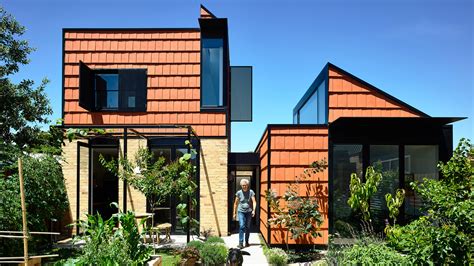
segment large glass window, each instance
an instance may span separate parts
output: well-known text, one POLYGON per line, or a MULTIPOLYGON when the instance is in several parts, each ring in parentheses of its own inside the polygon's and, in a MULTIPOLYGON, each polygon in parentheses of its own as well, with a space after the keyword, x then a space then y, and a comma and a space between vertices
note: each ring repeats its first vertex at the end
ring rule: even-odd
POLYGON ((202 84, 201 103, 202 107, 223 107, 223 79, 224 71, 223 48, 223 39, 216 39, 208 38, 206 39, 202 39, 202 67, 201 80, 202 78, 201 86, 202 84))
POLYGON ((354 226, 358 226, 359 220, 354 217, 350 208, 347 202, 350 194, 349 186, 350 182, 350 177, 352 173, 356 173, 360 176, 362 176, 363 168, 363 164, 362 145, 334 145, 333 152, 333 161, 332 165, 333 175, 333 198, 332 202, 334 219, 334 230, 343 237, 350 237, 350 231, 346 223, 348 223, 354 226))
POLYGON ((313 93, 306 102, 299 110, 299 124, 323 124, 327 123, 326 112, 326 93, 325 82, 323 81, 313 93))
POLYGON ((438 159, 438 145, 407 145, 405 148, 405 181, 404 179, 406 193, 405 200, 405 219, 412 219, 421 215, 420 208, 422 204, 422 201, 419 195, 410 187, 410 183, 416 181, 421 181, 425 178, 434 179, 438 179, 438 171, 437 167, 438 159))
POLYGON ((327 122, 327 117, 326 112, 327 114, 326 97, 327 99, 326 93, 325 82, 322 82, 317 91, 318 97, 317 111, 318 113, 318 124, 326 124, 327 122))
POLYGON ((373 225, 377 231, 381 231, 385 226, 384 220, 388 217, 388 210, 386 206, 385 195, 388 193, 394 193, 399 186, 399 149, 398 145, 370 145, 370 164, 376 169, 382 173, 382 179, 377 189, 377 192, 371 197, 370 204, 370 210, 371 212, 373 225))

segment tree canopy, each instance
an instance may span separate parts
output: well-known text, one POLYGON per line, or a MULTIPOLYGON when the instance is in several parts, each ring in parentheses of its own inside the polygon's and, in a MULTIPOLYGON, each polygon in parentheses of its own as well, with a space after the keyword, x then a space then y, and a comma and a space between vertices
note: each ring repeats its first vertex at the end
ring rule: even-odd
POLYGON ((9 145, 14 144, 21 148, 34 146, 42 143, 40 124, 49 122, 47 116, 52 114, 52 110, 44 90, 49 80, 44 79, 39 86, 35 87, 34 81, 29 79, 23 79, 17 85, 11 81, 12 75, 16 74, 20 71, 20 67, 29 63, 28 57, 34 49, 30 47, 27 41, 21 38, 25 31, 25 27, 19 24, 12 15, 8 14, 0 5, 0 116, 0 140, 9 145))

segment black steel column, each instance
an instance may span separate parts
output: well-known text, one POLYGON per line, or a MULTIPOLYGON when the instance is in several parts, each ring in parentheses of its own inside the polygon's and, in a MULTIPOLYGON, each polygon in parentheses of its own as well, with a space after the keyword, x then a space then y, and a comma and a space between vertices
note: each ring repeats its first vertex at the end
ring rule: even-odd
MULTIPOLYGON (((126 212, 127 210, 127 182, 124 178, 123 183, 123 212, 126 212)), ((127 159, 127 133, 128 129, 126 128, 124 128, 124 159, 127 159)))
MULTIPOLYGON (((190 229, 191 211, 191 198, 188 194, 187 203, 188 201, 187 212, 188 217, 187 226, 187 243, 191 242, 190 241, 190 229)), ((190 155, 191 155, 191 129, 192 128, 188 127, 187 136, 188 143, 187 148, 187 153, 190 155)), ((194 176, 194 171, 192 171, 192 176, 188 178, 193 178, 194 176)), ((191 158, 191 156, 188 163, 192 163, 191 158)))
POLYGON ((77 161, 76 159, 77 167, 77 175, 76 194, 77 198, 76 211, 76 235, 79 235, 79 223, 78 223, 80 215, 80 146, 81 148, 80 142, 77 142, 77 161))

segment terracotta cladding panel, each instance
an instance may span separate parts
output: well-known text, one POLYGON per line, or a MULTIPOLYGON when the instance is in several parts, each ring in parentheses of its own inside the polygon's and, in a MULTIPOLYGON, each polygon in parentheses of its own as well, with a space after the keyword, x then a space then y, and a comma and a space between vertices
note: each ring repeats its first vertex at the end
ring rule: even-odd
POLYGON ((406 107, 391 100, 353 79, 330 70, 329 93, 329 121, 331 122, 340 117, 374 116, 399 117, 408 116, 419 116, 406 107), (389 109, 391 110, 383 111, 385 109, 389 109))
POLYGON ((200 35, 198 31, 194 30, 185 31, 182 30, 173 32, 167 31, 165 32, 157 30, 158 31, 135 31, 137 32, 127 31, 113 32, 108 30, 103 32, 97 31, 78 31, 70 30, 65 33, 65 39, 68 40, 115 40, 119 41, 126 40, 176 40, 199 39, 200 35))

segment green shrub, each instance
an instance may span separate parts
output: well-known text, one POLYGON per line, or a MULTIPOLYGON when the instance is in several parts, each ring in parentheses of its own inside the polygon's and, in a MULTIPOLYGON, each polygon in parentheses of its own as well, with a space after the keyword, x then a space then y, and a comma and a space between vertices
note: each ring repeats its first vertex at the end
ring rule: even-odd
POLYGON ((386 245, 383 241, 373 237, 362 237, 357 239, 355 244, 351 245, 348 244, 336 246, 331 242, 329 246, 329 250, 325 258, 327 265, 410 265, 407 257, 402 255, 386 245))
POLYGON ((288 256, 283 249, 277 248, 272 248, 267 250, 265 255, 267 256, 268 262, 269 264, 274 265, 280 266, 281 265, 287 265, 288 261, 288 256))
POLYGON ((215 236, 211 236, 207 238, 206 243, 224 243, 225 245, 225 242, 221 237, 215 236))
POLYGON ((192 240, 194 241, 190 241, 186 246, 189 247, 193 247, 197 249, 199 251, 201 251, 204 243, 202 241, 196 240, 192 240))
POLYGON ((341 265, 404 265, 410 265, 407 258, 393 250, 382 243, 371 243, 367 244, 356 244, 343 252, 342 260, 341 265))
POLYGON ((72 263, 72 261, 80 265, 142 265, 150 256, 151 250, 140 243, 141 235, 138 230, 138 226, 135 221, 135 217, 133 212, 124 213, 120 212, 109 219, 104 221, 100 215, 87 215, 87 221, 80 221, 80 226, 85 235, 79 238, 85 241, 81 254, 78 258, 68 260, 67 263, 72 263), (120 223, 120 227, 116 228, 117 223, 120 223))
POLYGON ((206 242, 203 246, 200 254, 203 261, 205 265, 220 265, 226 263, 228 252, 228 250, 224 243, 218 243, 206 242))
POLYGON ((438 180, 426 179, 421 183, 410 183, 414 190, 422 197, 427 215, 404 226, 395 226, 387 229, 387 243, 399 251, 407 254, 412 262, 416 264, 452 264, 461 265, 473 260, 474 232, 474 167, 470 161, 474 156, 474 147, 469 141, 462 139, 453 154, 452 158, 446 163, 441 163, 437 166, 444 177, 438 180))
MULTIPOLYGON (((37 157, 23 156, 23 170, 25 189, 25 196, 27 211, 27 219, 29 231, 47 231, 47 225, 49 225, 52 219, 60 220, 68 207, 68 201, 65 186, 65 182, 60 163, 51 155, 42 155, 37 157)), ((0 173, 0 230, 21 231, 21 224, 22 226, 19 180, 17 169, 13 168, 4 173, 0 173)), ((17 251, 22 249, 22 242, 18 240, 0 238, 0 250, 2 250, 2 255, 18 255, 17 251)), ((49 237, 35 236, 29 242, 29 250, 36 251, 47 242, 49 241, 49 237)))

